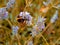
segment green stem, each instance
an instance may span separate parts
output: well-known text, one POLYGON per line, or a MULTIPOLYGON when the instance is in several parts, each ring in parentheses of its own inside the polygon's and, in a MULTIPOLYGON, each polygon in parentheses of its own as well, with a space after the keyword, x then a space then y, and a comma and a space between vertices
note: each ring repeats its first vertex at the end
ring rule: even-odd
POLYGON ((60 36, 55 43, 54 45, 60 40, 60 36))
POLYGON ((6 20, 9 24, 12 28, 12 23, 7 19, 6 20))
POLYGON ((43 35, 40 36, 43 38, 47 45, 49 45, 49 44, 43 35))
POLYGON ((4 26, 1 26, 0 28, 4 28, 5 29, 10 30, 10 29, 4 26))

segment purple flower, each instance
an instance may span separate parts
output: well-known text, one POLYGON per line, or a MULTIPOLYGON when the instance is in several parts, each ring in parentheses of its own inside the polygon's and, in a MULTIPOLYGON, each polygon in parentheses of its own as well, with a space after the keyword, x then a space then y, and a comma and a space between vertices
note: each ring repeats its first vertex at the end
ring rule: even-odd
POLYGON ((38 16, 38 20, 36 24, 39 30, 41 30, 45 28, 45 24, 44 23, 46 22, 44 22, 46 19, 40 16, 39 18, 38 16))
POLYGON ((58 12, 57 10, 51 19, 50 22, 53 23, 57 20, 58 16, 58 12))
POLYGON ((12 8, 14 3, 15 3, 15 0, 9 0, 9 2, 8 2, 6 7, 7 9, 12 8))
POLYGON ((35 36, 38 34, 39 34, 39 32, 43 30, 45 28, 45 24, 44 23, 46 22, 44 22, 46 19, 40 16, 40 18, 39 16, 37 22, 33 28, 32 32, 31 30, 32 34, 31 32, 33 38, 35 36))
POLYGON ((12 7, 13 5, 12 6, 10 2, 8 2, 6 8, 8 9, 12 7))
POLYGON ((17 34, 18 32, 19 27, 17 26, 12 26, 12 31, 13 35, 17 34))
POLYGON ((31 33, 32 37, 36 36, 39 32, 38 33, 37 29, 36 25, 35 25, 32 30, 31 32, 33 33, 31 33))
POLYGON ((8 11, 7 13, 6 8, 0 8, 0 19, 7 19, 8 17, 8 11))
POLYGON ((9 0, 10 3, 13 4, 15 3, 15 0, 9 0))
POLYGON ((32 21, 32 15, 31 17, 30 13, 26 12, 20 12, 19 16, 23 17, 22 18, 22 19, 26 19, 26 23, 28 26, 31 25, 32 21))

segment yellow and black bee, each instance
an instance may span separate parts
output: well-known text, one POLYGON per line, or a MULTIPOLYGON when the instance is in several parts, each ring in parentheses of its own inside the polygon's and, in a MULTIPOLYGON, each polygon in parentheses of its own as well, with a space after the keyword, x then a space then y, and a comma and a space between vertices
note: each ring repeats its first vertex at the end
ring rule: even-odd
POLYGON ((18 14, 17 18, 17 21, 20 23, 24 23, 27 19, 24 18, 24 19, 20 16, 18 14))
POLYGON ((26 20, 28 19, 23 19, 22 17, 18 15, 16 19, 17 20, 19 27, 20 25, 21 30, 19 31, 24 31, 26 24, 26 20))

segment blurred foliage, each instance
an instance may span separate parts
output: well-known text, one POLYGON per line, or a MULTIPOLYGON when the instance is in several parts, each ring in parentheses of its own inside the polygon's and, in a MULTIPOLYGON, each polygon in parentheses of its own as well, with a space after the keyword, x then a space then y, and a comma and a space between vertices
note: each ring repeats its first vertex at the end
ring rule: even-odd
MULTIPOLYGON (((13 25, 18 25, 19 27, 21 27, 18 31, 18 38, 19 38, 19 42, 18 39, 16 37, 14 37, 14 41, 13 41, 13 44, 11 43, 12 41, 11 41, 12 39, 11 38, 14 36, 12 35, 12 30, 10 24, 8 23, 8 21, 4 20, 2 21, 2 20, 0 20, 0 25, 2 25, 2 27, 0 27, 0 45, 16 45, 15 42, 17 43, 20 42, 21 44, 20 45, 27 45, 27 44, 25 44, 25 42, 30 39, 31 36, 30 34, 33 26, 30 26, 30 27, 23 24, 22 24, 23 26, 22 27, 20 26, 20 23, 19 23, 16 21, 16 17, 19 13, 23 11, 28 11, 31 15, 33 17, 33 21, 32 22, 34 26, 39 16, 41 15, 41 16, 44 16, 46 18, 45 24, 46 23, 46 26, 49 25, 49 22, 50 22, 51 17, 52 17, 57 9, 51 6, 57 3, 57 4, 60 4, 60 0, 52 0, 51 4, 48 5, 49 10, 46 13, 44 13, 40 11, 42 7, 43 8, 43 7, 45 8, 46 6, 44 6, 43 1, 45 1, 46 2, 47 0, 16 0, 15 4, 15 3, 13 8, 11 8, 9 10, 7 10, 9 12, 9 19, 8 19, 13 25), (8 44, 5 43, 8 43, 8 44), (26 5, 28 5, 26 6, 26 5), (31 3, 30 3, 31 2, 31 3), (29 3, 30 3, 30 4, 29 3)), ((35 37, 32 39, 34 44, 34 45, 60 45, 60 8, 58 9, 58 20, 54 24, 51 24, 50 28, 49 26, 46 32, 44 32, 43 37, 41 37, 41 38, 39 37, 39 38, 36 38, 35 37), (46 44, 46 41, 47 41, 48 44, 46 44), (45 37, 46 41, 44 40, 45 37), (44 37, 44 38, 43 37, 44 37), (56 43, 56 44, 55 44, 56 43)), ((8 0, 0 0, 0 9, 1 7, 5 7, 8 1, 8 0)), ((17 45, 19 45, 18 43, 17 45)))

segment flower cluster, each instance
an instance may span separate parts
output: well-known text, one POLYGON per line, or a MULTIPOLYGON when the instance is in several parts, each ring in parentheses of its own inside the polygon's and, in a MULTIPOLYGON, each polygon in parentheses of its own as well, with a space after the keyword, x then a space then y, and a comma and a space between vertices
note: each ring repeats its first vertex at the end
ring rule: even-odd
POLYGON ((37 26, 34 26, 31 32, 33 32, 31 34, 33 38, 35 36, 40 33, 38 31, 37 29, 37 26))
POLYGON ((3 19, 9 18, 8 17, 8 11, 7 13, 6 8, 0 8, 0 20, 3 19))
POLYGON ((19 27, 17 26, 12 26, 12 31, 13 35, 17 34, 18 32, 19 27))
POLYGON ((60 22, 59 24, 60 18, 60 12, 59 14, 60 8, 60 2, 57 0, 33 0, 35 1, 31 0, 4 0, 2 1, 0 0, 1 3, 0 8, 1 6, 0 11, 0 31, 1 29, 0 33, 1 31, 0 36, 0 42, 1 44, 0 45, 5 45, 3 44, 10 45, 8 44, 13 45, 53 45, 51 44, 59 45, 59 41, 60 37, 59 38, 60 34, 60 25, 59 27, 60 22), (58 18, 58 20, 55 24, 55 22, 58 18), (47 18, 43 18, 46 17, 47 16, 47 18), (57 43, 55 42, 58 41, 57 43), (51 20, 50 18, 51 16, 51 20), (6 2, 3 2, 4 1, 6 2))
POLYGON ((56 10, 55 14, 53 16, 50 21, 52 23, 54 23, 58 17, 58 11, 56 10))
POLYGON ((8 9, 13 6, 13 5, 15 2, 15 0, 9 0, 9 1, 6 6, 6 7, 0 8, 0 19, 6 19, 8 16, 8 11, 7 13, 6 8, 8 9))
POLYGON ((36 26, 37 24, 37 28, 38 26, 40 30, 44 29, 45 27, 45 23, 44 25, 45 22, 43 21, 47 20, 45 18, 40 16, 39 18, 38 16, 38 20, 36 26))
POLYGON ((20 12, 19 16, 23 18, 21 19, 26 19, 26 23, 28 26, 32 24, 32 15, 31 17, 30 13, 26 12, 20 12))
POLYGON ((45 24, 44 23, 46 22, 44 22, 46 19, 40 16, 38 19, 38 20, 35 26, 33 27, 32 34, 33 37, 37 35, 38 33, 39 35, 39 32, 43 30, 45 28, 45 24))
POLYGON ((7 4, 6 8, 8 9, 12 7, 13 7, 13 5, 15 2, 15 0, 9 0, 9 2, 7 4))

